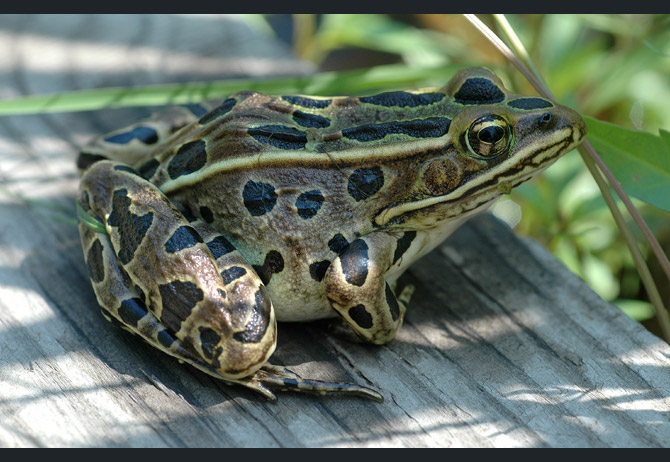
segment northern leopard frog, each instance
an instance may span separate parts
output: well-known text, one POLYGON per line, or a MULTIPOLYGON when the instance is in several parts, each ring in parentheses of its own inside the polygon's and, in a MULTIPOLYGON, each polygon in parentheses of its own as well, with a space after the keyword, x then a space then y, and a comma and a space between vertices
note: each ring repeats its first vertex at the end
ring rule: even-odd
POLYGON ((411 263, 435 247, 469 217, 487 208, 494 199, 535 175, 582 141, 587 129, 578 113, 541 98, 515 95, 506 90, 497 76, 483 68, 461 70, 442 88, 388 92, 372 96, 327 98, 296 96, 273 97, 244 91, 220 102, 169 108, 148 119, 95 139, 81 153, 77 163, 83 175, 79 196, 80 213, 98 226, 79 225, 88 271, 104 315, 159 349, 229 383, 243 384, 274 400, 271 389, 358 394, 381 401, 381 395, 365 387, 303 379, 285 369, 267 363, 276 346, 276 321, 302 321, 339 316, 338 332, 378 345, 391 341, 402 324, 412 287, 396 291, 395 280, 411 263))

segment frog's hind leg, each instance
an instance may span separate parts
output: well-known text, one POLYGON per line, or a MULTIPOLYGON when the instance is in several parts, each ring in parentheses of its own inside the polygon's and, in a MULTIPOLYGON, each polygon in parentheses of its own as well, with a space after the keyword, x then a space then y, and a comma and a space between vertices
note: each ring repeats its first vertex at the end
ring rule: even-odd
POLYGON ((169 106, 139 121, 110 133, 95 137, 83 147, 77 160, 77 165, 81 173, 94 163, 101 160, 113 160, 137 167, 138 172, 148 178, 152 168, 156 164, 152 160, 152 156, 159 145, 167 140, 179 130, 195 121, 217 107, 221 101, 210 101, 197 104, 190 104, 179 106, 169 106))
POLYGON ((141 177, 131 168, 125 165, 103 160, 91 165, 82 178, 79 201, 82 211, 102 227, 103 232, 91 235, 92 230, 82 223, 80 229, 88 267, 96 294, 101 305, 131 331, 139 335, 156 347, 185 361, 192 362, 193 357, 217 371, 224 380, 240 379, 252 374, 264 364, 274 350, 276 342, 276 322, 272 306, 260 282, 249 285, 241 296, 245 303, 232 304, 233 297, 227 294, 224 279, 218 270, 210 248, 177 208, 152 184, 141 177), (170 337, 182 343, 169 347, 164 344, 170 342, 170 337))

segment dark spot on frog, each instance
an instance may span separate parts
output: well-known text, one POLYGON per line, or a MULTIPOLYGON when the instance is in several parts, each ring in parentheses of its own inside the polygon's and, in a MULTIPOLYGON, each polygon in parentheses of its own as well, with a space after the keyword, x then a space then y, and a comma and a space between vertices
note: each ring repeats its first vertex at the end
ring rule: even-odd
POLYGON ((160 164, 156 159, 150 159, 150 160, 141 165, 138 169, 138 173, 144 178, 148 180, 153 176, 160 164))
POLYGON ((327 107, 331 104, 332 100, 330 99, 321 100, 309 98, 298 96, 281 96, 282 100, 286 101, 292 104, 298 105, 306 108, 313 109, 322 109, 327 107))
POLYGON ((242 193, 244 204, 247 209, 252 216, 260 216, 271 211, 275 206, 277 199, 277 195, 273 186, 269 184, 260 182, 256 182, 249 180, 246 184, 242 193))
POLYGON ((117 227, 120 241, 120 247, 118 250, 118 256, 123 266, 131 261, 137 248, 142 241, 153 221, 153 213, 149 212, 140 216, 135 214, 130 211, 131 199, 129 198, 127 189, 114 190, 112 202, 112 211, 108 218, 108 226, 117 227))
POLYGON ((368 247, 365 241, 361 239, 357 239, 352 243, 346 251, 340 255, 341 267, 346 280, 350 284, 361 287, 365 282, 368 274, 368 247))
POLYGON ((143 290, 137 285, 136 286, 135 284, 134 289, 136 293, 145 304, 146 302, 146 296, 143 290))
MULTIPOLYGON (((221 340, 221 337, 212 329, 208 327, 199 327, 200 341, 203 353, 206 358, 211 360, 215 354, 215 349, 221 340)), ((217 348, 218 352, 220 354, 221 348, 217 348)))
POLYGON ((235 250, 235 247, 223 236, 217 236, 206 244, 207 245, 215 260, 224 255, 235 250))
POLYGON ((444 136, 448 131, 450 126, 451 120, 445 117, 430 117, 423 119, 418 119, 371 124, 360 125, 342 130, 342 136, 362 142, 368 142, 380 140, 387 136, 392 134, 407 135, 416 138, 434 138, 444 136))
POLYGON ((329 260, 325 260, 319 261, 310 264, 309 269, 310 275, 314 280, 318 282, 322 281, 331 263, 329 260))
POLYGON ((96 239, 90 248, 87 254, 86 261, 88 272, 91 280, 96 283, 103 281, 105 274, 103 258, 103 247, 99 239, 96 239))
POLYGON ((553 103, 540 98, 531 97, 527 98, 519 98, 508 102, 507 105, 514 108, 529 110, 544 108, 553 107, 553 103))
POLYGON ((127 326, 137 327, 139 320, 143 318, 147 314, 147 310, 146 306, 142 300, 138 298, 133 298, 124 300, 118 310, 119 316, 127 326))
POLYGON ((313 128, 324 128, 330 126, 331 123, 329 119, 318 115, 306 113, 299 110, 295 110, 292 116, 294 121, 300 125, 304 127, 313 128))
POLYGON ((426 106, 442 100, 446 96, 442 93, 433 92, 420 94, 416 94, 403 91, 394 91, 392 92, 386 92, 376 95, 368 97, 362 97, 358 99, 362 102, 370 104, 379 105, 387 107, 409 107, 426 106))
POLYGON ((206 223, 211 224, 214 220, 214 218, 213 213, 211 209, 205 206, 201 206, 199 210, 200 214, 200 216, 204 219, 206 223))
POLYGON ((396 296, 393 293, 390 287, 387 282, 386 286, 385 295, 386 301, 388 305, 391 316, 393 321, 395 321, 399 318, 400 312, 399 307, 396 296))
POLYGON ((161 323, 173 332, 178 332, 182 322, 188 318, 194 308, 203 298, 203 292, 197 285, 189 281, 176 280, 169 283, 160 285, 158 287, 162 302, 163 308, 161 316, 161 323))
POLYGON ((207 160, 206 144, 204 140, 197 140, 185 143, 179 147, 176 153, 169 162, 167 169, 168 174, 171 179, 175 179, 180 176, 192 173, 200 169, 206 164, 207 160))
POLYGON ((378 192, 384 186, 384 177, 382 169, 376 166, 374 167, 356 169, 349 177, 348 182, 348 192, 357 202, 368 198, 378 192))
POLYGON ((489 79, 477 77, 467 79, 461 86, 454 96, 456 102, 463 104, 490 104, 500 102, 504 100, 504 93, 489 79))
POLYGON ((333 252, 339 255, 341 253, 347 248, 349 244, 346 238, 341 234, 337 233, 329 240, 328 245, 329 249, 333 252))
POLYGON ((253 306, 251 307, 252 312, 246 323, 244 330, 233 334, 233 338, 238 341, 244 343, 257 343, 261 341, 266 332, 270 318, 271 304, 270 300, 267 296, 263 287, 259 287, 255 294, 253 306))
POLYGON ((196 230, 190 226, 180 226, 166 242, 165 247, 166 252, 171 253, 175 253, 184 249, 192 247, 198 243, 202 243, 203 240, 196 230))
POLYGON ((117 134, 104 138, 104 141, 117 144, 126 144, 135 139, 137 139, 145 144, 155 144, 158 140, 158 134, 154 128, 143 126, 138 126, 127 132, 117 134))
POLYGON ((348 313, 350 317, 356 324, 362 328, 367 329, 372 328, 373 322, 372 315, 364 308, 366 307, 362 304, 349 308, 348 313))
POLYGON ((416 231, 408 231, 403 234, 403 237, 398 240, 396 244, 396 249, 394 253, 392 264, 395 264, 404 254, 410 247, 412 242, 416 236, 416 231))
POLYGON ((253 265, 254 269, 260 278, 264 285, 267 285, 270 281, 274 273, 280 273, 284 268, 284 260, 281 254, 275 250, 270 250, 266 256, 263 265, 253 265))
POLYGON ((230 111, 235 105, 237 101, 233 98, 227 98, 222 104, 211 111, 199 119, 198 123, 201 125, 207 124, 221 117, 230 111))
POLYGON ((190 223, 196 221, 198 218, 193 213, 189 205, 185 203, 181 204, 178 204, 180 210, 185 219, 190 223))
POLYGON ((167 330, 163 330, 158 333, 157 338, 160 343, 165 347, 168 348, 172 345, 175 340, 175 339, 167 330))
POLYGON ((277 148, 287 150, 294 150, 303 149, 307 142, 307 137, 305 133, 295 128, 281 125, 266 125, 247 129, 247 133, 263 145, 268 144, 277 148))
POLYGON ((312 190, 300 194, 295 203, 297 210, 299 216, 304 219, 308 219, 314 217, 318 212, 324 201, 324 197, 320 191, 316 190, 312 190))
POLYGON ((223 280, 224 285, 227 285, 233 281, 243 276, 247 273, 245 268, 237 266, 233 266, 228 268, 221 272, 221 276, 223 280))

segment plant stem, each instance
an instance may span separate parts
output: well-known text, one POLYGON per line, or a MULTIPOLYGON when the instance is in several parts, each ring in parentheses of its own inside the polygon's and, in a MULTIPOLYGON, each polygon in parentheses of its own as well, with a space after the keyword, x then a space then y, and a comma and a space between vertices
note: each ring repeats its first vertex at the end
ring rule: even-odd
MULTIPOLYGON (((641 279, 646 289, 651 302, 656 310, 657 318, 665 341, 670 343, 670 316, 665 308, 655 283, 630 230, 627 226, 606 183, 601 176, 601 172, 621 199, 649 243, 653 252, 660 263, 669 281, 670 279, 670 263, 657 240, 614 176, 588 141, 585 140, 579 150, 586 165, 598 185, 618 227, 628 246, 641 279)), ((533 70, 532 73, 497 35, 474 15, 464 15, 475 27, 500 50, 530 82, 542 96, 555 100, 550 90, 542 81, 541 75, 511 26, 503 15, 493 15, 518 55, 522 56, 533 70)))

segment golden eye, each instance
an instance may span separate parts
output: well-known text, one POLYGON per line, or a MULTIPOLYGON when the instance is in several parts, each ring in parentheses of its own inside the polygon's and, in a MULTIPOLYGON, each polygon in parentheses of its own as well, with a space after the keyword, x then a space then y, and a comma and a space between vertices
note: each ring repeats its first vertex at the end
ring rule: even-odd
POLYGON ((508 122, 501 116, 493 114, 489 114, 478 118, 473 122, 467 130, 465 136, 465 140, 469 151, 477 157, 482 157, 488 159, 497 157, 507 152, 513 144, 513 138, 512 129, 508 122))

